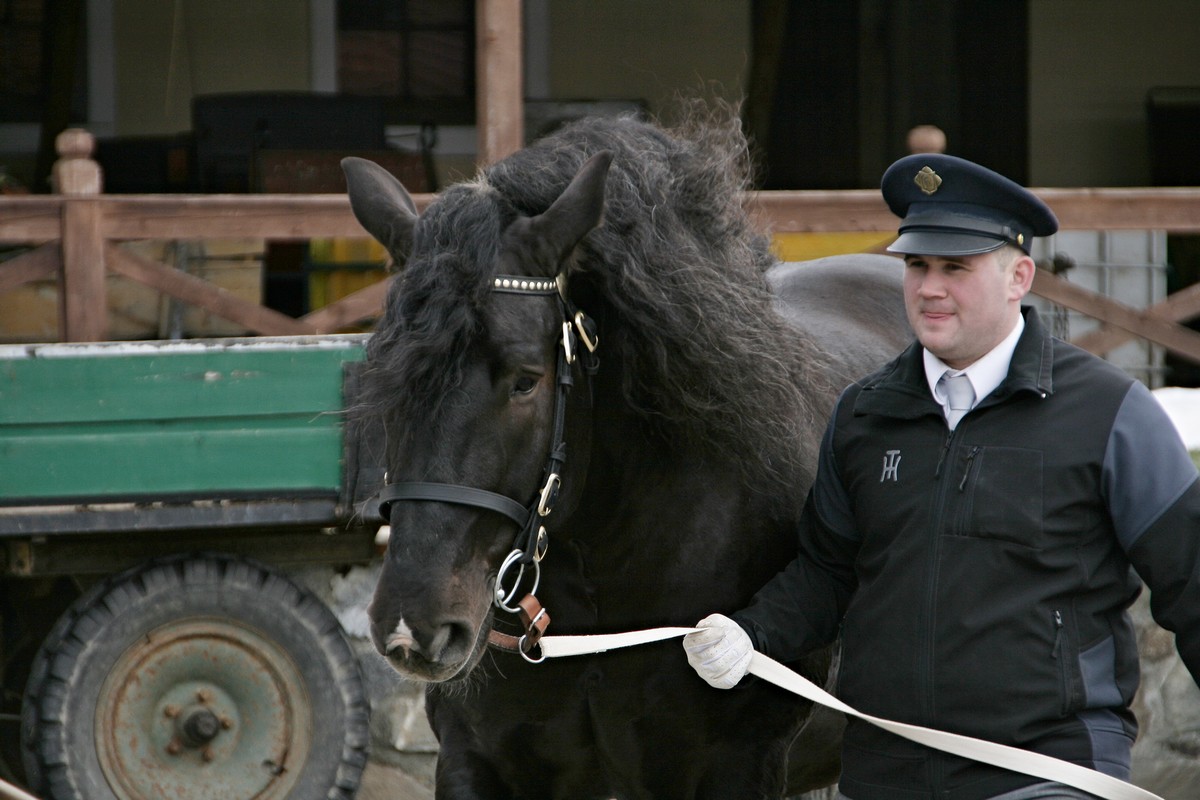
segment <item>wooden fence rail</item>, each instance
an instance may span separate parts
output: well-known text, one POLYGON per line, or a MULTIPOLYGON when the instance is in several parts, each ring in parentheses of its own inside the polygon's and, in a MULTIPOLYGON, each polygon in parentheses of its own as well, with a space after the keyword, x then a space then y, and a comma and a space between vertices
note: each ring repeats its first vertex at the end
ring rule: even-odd
MULTIPOLYGON (((205 281, 116 246, 127 240, 195 240, 248 237, 272 240, 305 240, 322 237, 364 237, 344 195, 103 195, 98 164, 90 159, 94 142, 88 132, 76 129, 60 134, 54 176, 59 195, 0 196, 0 243, 35 245, 23 254, 0 263, 0 293, 27 282, 57 277, 59 288, 59 334, 63 341, 99 341, 107 337, 105 274, 116 273, 261 334, 326 333, 375 316, 381 308, 387 282, 377 283, 297 319, 251 302, 205 281)), ((1101 354, 1136 335, 1145 338, 1200 363, 1200 334, 1177 324, 1200 313, 1200 289, 1191 287, 1148 309, 1133 308, 1039 270, 1033 291, 1056 303, 1101 320, 1104 328, 1080 338, 1079 344, 1101 354)), ((1034 189, 1057 213, 1064 230, 1161 230, 1177 233, 1200 233, 1200 187, 1149 189, 1034 189)), ((875 189, 844 191, 782 191, 749 193, 745 201, 765 227, 775 232, 895 231, 896 221, 875 189)), ((431 195, 415 195, 418 207, 428 204, 431 195)))

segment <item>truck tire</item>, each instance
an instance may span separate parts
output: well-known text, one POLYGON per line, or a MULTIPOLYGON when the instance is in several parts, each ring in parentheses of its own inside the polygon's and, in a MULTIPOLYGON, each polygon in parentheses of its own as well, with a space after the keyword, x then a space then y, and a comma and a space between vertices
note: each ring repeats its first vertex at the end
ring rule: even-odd
POLYGON ((367 758, 369 711, 359 663, 334 616, 318 598, 267 566, 237 557, 206 554, 158 559, 101 582, 82 596, 56 624, 33 663, 22 712, 23 759, 30 788, 50 800, 283 800, 350 800, 356 793, 367 758))

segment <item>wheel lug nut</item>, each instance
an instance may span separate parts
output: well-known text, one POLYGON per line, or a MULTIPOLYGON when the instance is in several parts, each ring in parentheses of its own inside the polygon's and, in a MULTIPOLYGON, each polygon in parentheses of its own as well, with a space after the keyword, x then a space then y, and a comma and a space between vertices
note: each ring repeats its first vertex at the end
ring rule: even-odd
POLYGON ((176 718, 181 712, 180 707, 171 703, 164 708, 164 715, 169 718, 176 718))
POLYGON ((202 753, 201 752, 202 758, 205 762, 212 762, 215 757, 213 750, 211 746, 203 748, 202 753))
POLYGON ((182 744, 177 739, 173 739, 166 747, 168 754, 173 755, 178 755, 182 750, 182 744))
POLYGON ((206 689, 201 689, 197 691, 196 697, 198 701, 203 704, 210 702, 212 699, 212 694, 210 690, 206 689))
POLYGON ((233 727, 233 723, 232 719, 227 716, 220 717, 221 728, 228 730, 233 727))

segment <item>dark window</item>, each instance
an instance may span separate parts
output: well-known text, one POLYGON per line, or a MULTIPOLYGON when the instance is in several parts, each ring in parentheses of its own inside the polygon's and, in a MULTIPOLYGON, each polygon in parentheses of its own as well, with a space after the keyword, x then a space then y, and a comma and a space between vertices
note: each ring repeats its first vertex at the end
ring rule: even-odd
POLYGON ((392 99, 388 105, 390 122, 420 121, 461 122, 463 115, 472 116, 475 91, 474 0, 338 0, 338 87, 342 93, 377 95, 392 99))
POLYGON ((56 117, 69 116, 73 121, 86 120, 86 50, 83 21, 83 3, 78 0, 0 0, 0 123, 39 123, 52 111, 56 117))

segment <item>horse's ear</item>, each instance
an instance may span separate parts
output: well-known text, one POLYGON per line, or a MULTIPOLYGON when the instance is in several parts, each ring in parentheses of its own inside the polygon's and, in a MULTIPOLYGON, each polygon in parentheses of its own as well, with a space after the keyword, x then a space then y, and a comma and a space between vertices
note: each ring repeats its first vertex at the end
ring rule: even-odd
POLYGON ((558 199, 542 214, 531 220, 532 230, 554 249, 558 260, 565 258, 584 236, 600 224, 603 218, 606 179, 613 157, 612 151, 601 151, 587 160, 558 199))
POLYGON ((358 157, 347 157, 340 162, 347 179, 348 192, 353 213, 363 227, 389 250, 398 263, 404 263, 411 249, 414 227, 418 216, 416 207, 409 193, 395 177, 376 163, 358 157))

